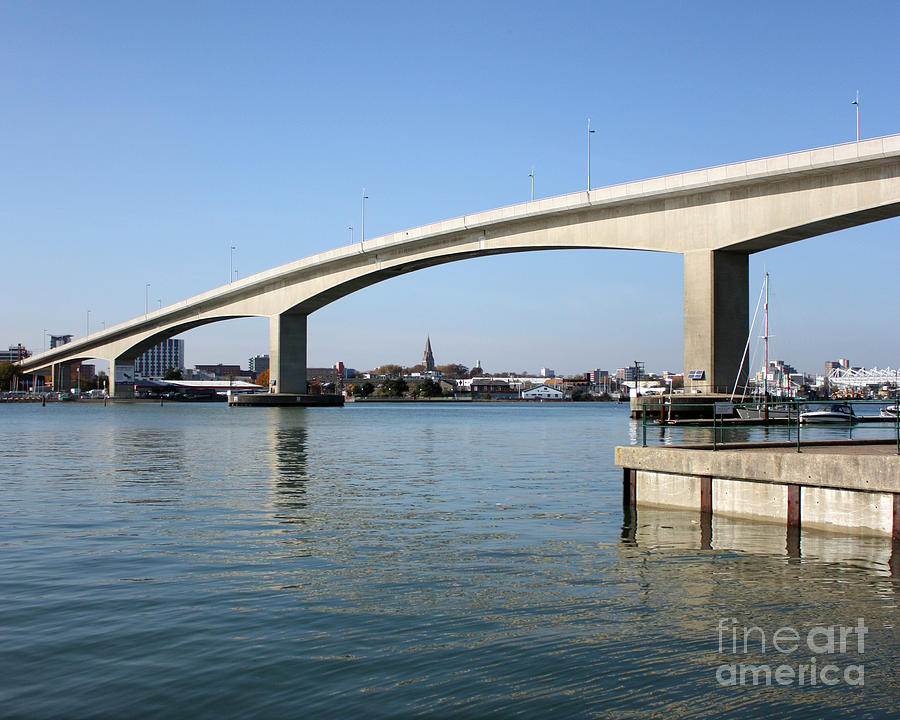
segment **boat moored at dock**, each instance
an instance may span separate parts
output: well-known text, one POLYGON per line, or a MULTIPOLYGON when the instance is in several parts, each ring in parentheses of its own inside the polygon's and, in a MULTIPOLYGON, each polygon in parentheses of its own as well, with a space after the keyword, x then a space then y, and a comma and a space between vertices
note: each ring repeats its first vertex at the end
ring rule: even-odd
POLYGON ((859 422, 855 414, 851 405, 844 403, 834 403, 814 410, 806 410, 800 414, 800 422, 805 424, 814 423, 841 423, 846 424, 859 422))

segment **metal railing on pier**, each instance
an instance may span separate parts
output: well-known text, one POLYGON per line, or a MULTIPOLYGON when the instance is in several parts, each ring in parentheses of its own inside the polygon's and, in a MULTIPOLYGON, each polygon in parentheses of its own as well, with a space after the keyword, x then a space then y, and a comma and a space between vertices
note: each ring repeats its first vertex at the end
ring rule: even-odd
MULTIPOLYGON (((771 399, 767 401, 749 401, 681 402, 670 396, 660 395, 658 403, 644 402, 640 413, 641 443, 645 448, 648 443, 648 428, 685 427, 689 426, 710 428, 712 432, 711 449, 716 450, 726 444, 726 434, 738 428, 748 428, 778 426, 787 427, 789 441, 796 444, 797 452, 801 452, 805 440, 807 445, 823 440, 820 430, 825 427, 841 430, 846 429, 848 439, 853 440, 853 431, 863 425, 878 425, 892 428, 892 435, 875 439, 894 442, 900 456, 900 401, 840 399, 824 400, 796 399, 771 399)), ((744 439, 741 443, 755 441, 744 439)))

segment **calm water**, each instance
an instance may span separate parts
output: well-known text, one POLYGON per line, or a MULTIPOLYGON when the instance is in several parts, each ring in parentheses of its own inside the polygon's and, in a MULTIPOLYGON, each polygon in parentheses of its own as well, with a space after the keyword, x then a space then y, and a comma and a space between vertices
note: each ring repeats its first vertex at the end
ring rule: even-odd
POLYGON ((433 406, 349 405, 342 409, 230 409, 221 405, 90 405, 0 405, 0 714, 4 717, 528 717, 899 717, 897 601, 900 579, 891 575, 889 543, 804 532, 800 558, 787 555, 784 528, 714 519, 711 549, 705 549, 695 514, 643 510, 624 523, 620 471, 612 465, 613 447, 638 438, 625 406, 488 404, 433 406), (864 666, 864 684, 808 685, 723 685, 716 672, 729 663, 809 664, 810 649, 784 654, 752 645, 747 656, 731 653, 730 633, 720 654, 720 627, 794 628, 801 636, 817 625, 855 626, 860 617, 868 629, 862 653, 853 639, 844 651, 817 656, 818 666, 864 666))

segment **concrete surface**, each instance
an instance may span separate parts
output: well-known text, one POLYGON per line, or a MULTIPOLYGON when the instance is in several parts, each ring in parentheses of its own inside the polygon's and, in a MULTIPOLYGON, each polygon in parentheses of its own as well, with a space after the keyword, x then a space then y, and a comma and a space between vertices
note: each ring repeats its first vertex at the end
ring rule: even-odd
POLYGON ((701 505, 699 477, 676 475, 668 473, 646 471, 638 474, 637 481, 637 495, 640 504, 645 505, 663 507, 673 507, 686 509, 699 510, 701 505))
POLYGON ((889 493, 862 493, 849 490, 815 487, 802 487, 801 492, 801 510, 803 526, 827 530, 833 530, 849 526, 868 529, 877 534, 890 535, 893 527, 893 495, 889 493))
POLYGON ((615 461, 618 466, 642 470, 689 475, 704 475, 716 478, 746 479, 761 482, 806 485, 872 492, 900 492, 900 456, 896 455, 896 444, 890 442, 849 444, 840 441, 803 448, 803 452, 797 454, 796 447, 781 444, 765 447, 713 450, 674 446, 621 446, 616 448, 615 461))
POLYGON ((900 544, 900 462, 895 442, 871 441, 858 442, 838 441, 822 442, 797 454, 796 448, 782 443, 716 450, 704 447, 666 446, 616 448, 616 464, 625 468, 625 503, 643 506, 703 510, 700 489, 705 481, 712 497, 708 509, 712 514, 778 523, 786 527, 857 533, 891 538, 900 544))
POLYGON ((714 513, 719 513, 734 517, 740 517, 784 524, 787 519, 787 486, 764 483, 757 483, 714 477, 712 481, 713 503, 714 513))

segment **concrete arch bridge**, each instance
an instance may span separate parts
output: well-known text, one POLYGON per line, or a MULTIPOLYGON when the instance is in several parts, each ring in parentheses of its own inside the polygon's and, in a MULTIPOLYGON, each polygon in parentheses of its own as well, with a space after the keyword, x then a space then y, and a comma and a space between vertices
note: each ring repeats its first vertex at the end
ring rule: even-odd
POLYGON ((155 344, 195 327, 238 317, 267 316, 270 323, 270 376, 279 392, 302 393, 306 390, 307 318, 310 313, 350 293, 401 274, 444 263, 487 255, 537 250, 595 248, 681 253, 684 258, 684 369, 704 370, 704 380, 693 386, 711 390, 734 384, 749 327, 748 258, 752 253, 845 228, 900 215, 900 134, 763 158, 583 191, 471 214, 391 234, 320 253, 252 275, 33 356, 19 363, 26 372, 44 371, 53 366, 99 357, 110 362, 111 395, 128 398, 134 389, 128 381, 136 358, 155 344))

